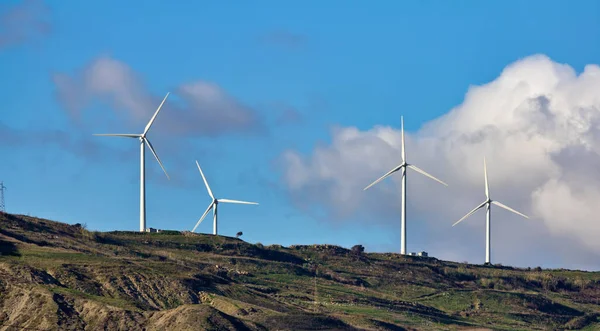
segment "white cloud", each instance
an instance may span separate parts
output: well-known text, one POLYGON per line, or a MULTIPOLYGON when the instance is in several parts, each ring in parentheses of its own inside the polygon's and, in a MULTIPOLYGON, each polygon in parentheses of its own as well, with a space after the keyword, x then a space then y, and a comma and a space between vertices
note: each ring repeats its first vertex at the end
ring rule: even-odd
POLYGON ((49 12, 48 7, 40 0, 25 0, 20 3, 6 9, 0 16, 0 48, 12 46, 35 38, 36 36, 49 34, 51 30, 51 26, 47 19, 49 12))
MULTIPOLYGON (((482 258, 484 213, 478 214, 453 229, 450 225, 484 199, 482 158, 487 157, 492 198, 531 215, 533 220, 527 221, 500 209, 493 210, 495 257, 496 262, 530 264, 540 263, 538 253, 522 253, 540 251, 562 257, 562 262, 575 263, 600 255, 600 241, 596 240, 600 230, 600 204, 594 203, 600 196, 600 168, 585 165, 600 165, 600 67, 589 64, 579 76, 569 65, 555 63, 546 56, 538 55, 522 59, 506 67, 498 78, 488 84, 470 87, 463 102, 443 116, 426 124, 416 133, 407 135, 407 160, 450 184, 448 189, 412 171, 408 178, 409 222, 423 221, 428 230, 427 242, 441 251, 440 255, 453 256, 457 250, 479 262, 482 258), (451 243, 465 247, 440 246, 451 243)), ((308 157, 290 149, 282 155, 283 178, 294 201, 304 205, 321 205, 329 210, 331 218, 340 222, 355 218, 368 222, 390 223, 390 230, 397 228, 399 175, 365 193, 361 189, 400 162, 400 135, 398 129, 380 126, 364 131, 351 127, 333 129, 331 144, 319 146, 308 157)))
MULTIPOLYGON (((126 64, 113 58, 104 56, 96 59, 74 74, 56 73, 53 77, 59 99, 73 120, 82 121, 82 113, 88 110, 93 101, 98 100, 109 103, 112 109, 119 114, 125 114, 127 118, 138 126, 145 124, 159 105, 164 95, 153 95, 145 86, 139 74, 126 64)), ((168 99, 161 114, 160 128, 173 133, 188 135, 207 135, 212 136, 234 132, 256 133, 264 130, 264 124, 256 111, 238 101, 217 85, 213 83, 200 80, 182 84, 176 88, 173 94, 180 97, 185 102, 178 104, 173 101, 173 96, 168 99)))

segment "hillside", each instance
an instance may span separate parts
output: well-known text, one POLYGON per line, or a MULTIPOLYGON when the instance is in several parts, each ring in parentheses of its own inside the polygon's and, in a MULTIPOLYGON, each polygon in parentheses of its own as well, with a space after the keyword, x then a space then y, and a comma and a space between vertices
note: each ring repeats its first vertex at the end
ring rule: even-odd
POLYGON ((255 245, 233 238, 175 231, 158 233, 114 232, 90 232, 78 225, 71 225, 26 216, 0 214, 0 330, 191 330, 497 330, 600 329, 600 273, 562 270, 532 270, 460 264, 429 258, 407 257, 396 254, 356 253, 338 246, 322 245, 284 247, 255 245))

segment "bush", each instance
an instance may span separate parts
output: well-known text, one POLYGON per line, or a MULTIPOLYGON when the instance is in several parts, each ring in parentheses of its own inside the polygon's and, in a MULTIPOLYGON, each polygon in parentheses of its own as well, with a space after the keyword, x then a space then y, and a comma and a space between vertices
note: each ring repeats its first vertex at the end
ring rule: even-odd
POLYGON ((593 313, 591 314, 585 314, 584 316, 580 316, 573 319, 568 322, 564 325, 565 329, 570 330, 577 330, 582 329, 592 323, 596 321, 597 321, 598 314, 593 313))
POLYGON ((361 245, 354 245, 351 249, 352 253, 354 253, 356 255, 361 255, 364 251, 365 250, 363 246, 361 245))
POLYGON ((492 279, 486 278, 481 278, 479 282, 481 287, 485 288, 494 289, 495 285, 495 283, 492 279))
POLYGON ((160 232, 158 232, 158 234, 165 235, 180 235, 182 234, 181 231, 171 230, 163 230, 160 232))

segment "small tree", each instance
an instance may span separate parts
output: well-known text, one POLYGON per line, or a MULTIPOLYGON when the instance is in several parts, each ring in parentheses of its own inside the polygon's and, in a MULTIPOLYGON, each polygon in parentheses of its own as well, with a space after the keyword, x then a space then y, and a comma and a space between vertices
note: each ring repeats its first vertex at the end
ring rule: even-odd
POLYGON ((364 247, 361 245, 354 245, 351 249, 352 252, 356 255, 361 255, 364 251, 364 247))
POLYGON ((239 232, 236 234, 236 238, 238 238, 243 235, 243 232, 239 231, 241 232, 239 232))

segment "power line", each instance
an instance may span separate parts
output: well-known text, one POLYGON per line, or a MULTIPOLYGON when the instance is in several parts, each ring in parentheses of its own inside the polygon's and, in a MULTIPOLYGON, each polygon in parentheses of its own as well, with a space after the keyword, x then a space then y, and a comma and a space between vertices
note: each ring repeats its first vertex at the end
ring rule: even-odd
POLYGON ((4 191, 6 188, 6 186, 2 183, 4 182, 0 182, 0 212, 5 212, 5 204, 4 191))

